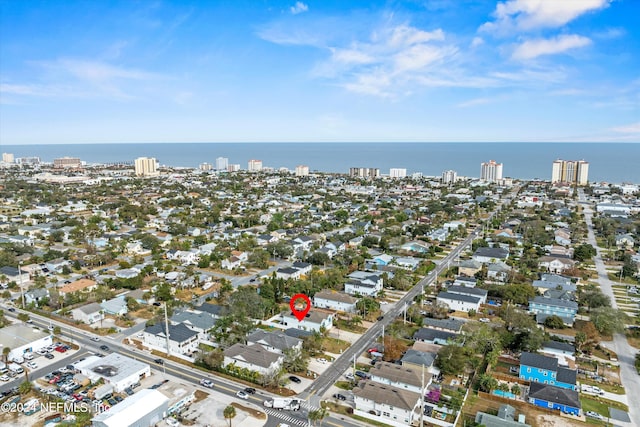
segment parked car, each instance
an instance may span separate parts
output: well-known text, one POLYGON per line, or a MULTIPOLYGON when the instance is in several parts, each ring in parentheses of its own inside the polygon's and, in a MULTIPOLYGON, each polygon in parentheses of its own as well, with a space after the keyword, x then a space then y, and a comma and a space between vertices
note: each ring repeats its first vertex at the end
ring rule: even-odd
POLYGON ((334 398, 338 400, 344 401, 346 400, 346 396, 345 396, 341 394, 337 393, 333 395, 334 398))
POLYGON ((359 378, 366 379, 370 376, 366 373, 361 371, 357 371, 356 370, 355 375, 358 376, 359 378))
POLYGON ((349 380, 354 380, 354 375, 350 372, 346 374, 345 373, 345 378, 349 380))
POLYGON ((288 379, 293 382, 298 384, 302 382, 300 378, 293 376, 289 376, 288 379))
POLYGON ((325 358, 318 358, 317 361, 323 364, 326 364, 327 363, 327 359, 325 358))
POLYGON ((241 390, 236 393, 236 396, 242 399, 248 400, 249 396, 250 395, 242 390, 241 390))
POLYGON ((48 359, 53 359, 54 357, 55 356, 51 353, 47 353, 43 356, 48 359))

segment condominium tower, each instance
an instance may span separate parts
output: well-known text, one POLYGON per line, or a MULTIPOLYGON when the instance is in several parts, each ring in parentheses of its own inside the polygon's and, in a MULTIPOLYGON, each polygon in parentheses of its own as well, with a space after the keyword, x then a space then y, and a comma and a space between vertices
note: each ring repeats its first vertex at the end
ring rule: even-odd
POLYGON ((353 177, 368 178, 379 178, 380 174, 379 168, 370 168, 352 167, 350 169, 349 176, 353 177))
POLYGON ((136 176, 154 176, 159 174, 157 167, 157 160, 154 158, 140 157, 135 160, 135 172, 136 176))
POLYGON ((295 174, 297 176, 305 176, 309 175, 309 167, 305 165, 298 165, 297 167, 296 165, 295 174))
POLYGON ((588 185, 588 175, 589 163, 583 160, 576 161, 570 160, 564 160, 558 159, 553 162, 552 169, 552 179, 551 177, 552 184, 559 183, 564 183, 580 185, 581 186, 588 185))
POLYGON ((454 184, 457 180, 457 172, 453 170, 447 170, 442 172, 442 184, 449 185, 454 184))
POLYGON ((487 182, 494 182, 502 180, 503 167, 503 163, 498 163, 493 160, 488 161, 490 162, 485 162, 481 163, 481 170, 480 179, 487 182))
POLYGON ((262 160, 258 160, 252 159, 248 161, 248 171, 261 171, 263 168, 262 160))
POLYGON ((406 168, 390 168, 389 176, 392 178, 404 178, 407 176, 407 172, 406 168))
POLYGON ((217 157, 215 163, 215 169, 219 171, 227 171, 227 170, 229 166, 229 159, 225 157, 217 157))

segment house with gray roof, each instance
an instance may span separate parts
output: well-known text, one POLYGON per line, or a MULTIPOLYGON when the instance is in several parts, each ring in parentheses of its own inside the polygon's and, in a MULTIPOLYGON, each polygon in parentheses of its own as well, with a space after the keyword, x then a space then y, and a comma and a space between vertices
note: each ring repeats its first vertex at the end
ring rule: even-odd
POLYGON ((290 349, 300 352, 302 349, 302 340, 288 335, 283 332, 269 332, 261 329, 257 329, 249 334, 246 339, 248 345, 255 344, 260 345, 267 350, 275 353, 284 354, 284 351, 290 349))
POLYGON ((578 392, 574 390, 558 387, 542 383, 532 382, 527 397, 527 401, 532 404, 546 409, 557 410, 563 413, 579 416, 581 409, 581 404, 578 392))
POLYGON ((97 303, 91 303, 71 310, 72 318, 77 321, 82 322, 89 325, 93 325, 95 323, 104 319, 104 315, 102 307, 97 303))
POLYGON ((416 349, 408 349, 403 356, 401 360, 402 365, 417 371, 421 372, 424 366, 425 371, 431 374, 435 374, 438 370, 434 366, 435 359, 437 354, 436 353, 414 350, 416 349))
POLYGON ((203 311, 182 310, 175 313, 169 320, 173 325, 182 324, 193 331, 197 332, 200 339, 203 340, 209 340, 209 331, 215 326, 216 320, 210 313, 203 311))
POLYGON ((37 305, 40 302, 45 300, 49 298, 50 294, 48 289, 44 288, 33 289, 28 291, 24 293, 25 301, 26 305, 32 304, 32 303, 37 305))
MULTIPOLYGON (((437 303, 447 305, 452 310, 464 312, 468 312, 471 310, 479 311, 481 303, 481 298, 464 294, 452 293, 443 291, 438 294, 436 299, 437 303)), ((471 290, 476 288, 467 288, 471 290)))
POLYGON ((232 371, 233 367, 240 368, 245 368, 251 371, 257 372, 263 376, 268 376, 273 374, 280 369, 284 361, 284 355, 266 350, 263 346, 256 344, 246 344, 237 343, 223 351, 224 357, 222 367, 232 371))
POLYGON ((126 300, 124 295, 122 295, 102 302, 101 301, 100 306, 104 313, 118 316, 125 315, 128 311, 126 300))
POLYGON ((427 328, 423 327, 414 333, 413 338, 414 340, 434 344, 442 345, 446 345, 448 341, 454 339, 457 335, 457 334, 449 332, 427 328))
POLYGON ((459 333, 465 323, 463 320, 458 319, 454 318, 440 319, 435 318, 425 317, 422 322, 422 326, 429 327, 435 329, 442 330, 455 333, 459 333))
MULTIPOLYGON (((170 350, 172 354, 179 355, 191 355, 198 350, 199 339, 197 332, 190 329, 182 323, 174 325, 170 323, 168 330, 170 350)), ((161 351, 166 353, 167 347, 167 332, 164 322, 159 322, 151 326, 146 327, 143 332, 143 345, 148 348, 161 351)))
POLYGON ((500 406, 497 415, 494 415, 482 412, 477 412, 475 419, 476 424, 485 426, 486 427, 531 427, 530 425, 519 421, 515 421, 515 408, 509 405, 504 404, 500 406))
POLYGON ((329 309, 342 312, 353 313, 356 311, 356 304, 358 299, 350 295, 332 290, 326 289, 315 294, 313 298, 313 306, 319 308, 329 309))
POLYGON ((478 298, 480 299, 481 304, 485 304, 487 299, 488 292, 487 290, 473 287, 460 286, 456 285, 452 285, 447 288, 447 292, 454 294, 465 295, 478 298))
POLYGON ((473 260, 482 263, 494 263, 498 261, 505 261, 509 256, 509 251, 506 249, 498 247, 493 248, 489 247, 479 247, 472 256, 473 260))
POLYGON ((379 362, 369 370, 370 380, 383 384, 402 389, 419 393, 423 392, 430 382, 431 374, 424 373, 424 379, 421 370, 417 370, 410 367, 393 363, 383 362, 379 362))
POLYGON ((380 424, 396 427, 405 427, 412 424, 420 418, 420 406, 421 394, 372 381, 362 381, 353 391, 355 406, 354 414, 375 421, 380 424))

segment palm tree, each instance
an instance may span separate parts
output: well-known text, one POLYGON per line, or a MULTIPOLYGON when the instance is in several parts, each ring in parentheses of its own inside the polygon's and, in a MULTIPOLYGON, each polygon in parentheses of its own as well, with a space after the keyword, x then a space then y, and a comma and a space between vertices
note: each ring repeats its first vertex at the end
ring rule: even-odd
POLYGON ((8 358, 8 355, 11 351, 12 350, 8 347, 4 347, 2 351, 4 359, 5 364, 6 363, 8 358))
POLYGON ((309 412, 308 413, 308 417, 309 421, 313 423, 314 427, 316 424, 316 422, 320 421, 320 427, 322 424, 322 420, 328 416, 329 412, 324 408, 319 408, 321 409, 316 409, 309 412))
POLYGON ((223 410, 223 414, 224 418, 228 420, 229 424, 229 427, 231 427, 232 423, 232 419, 236 416, 236 410, 234 406, 229 405, 223 410))

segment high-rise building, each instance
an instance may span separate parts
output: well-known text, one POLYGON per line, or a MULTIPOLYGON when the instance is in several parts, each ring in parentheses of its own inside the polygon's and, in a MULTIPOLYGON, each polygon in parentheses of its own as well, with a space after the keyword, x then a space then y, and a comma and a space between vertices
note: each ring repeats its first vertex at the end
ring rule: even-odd
POLYGON ((154 158, 141 157, 136 159, 135 160, 135 174, 138 176, 154 176, 159 174, 157 167, 157 160, 154 158))
POLYGON ((216 166, 216 170, 221 171, 227 171, 229 164, 229 159, 225 157, 217 157, 216 160, 215 164, 216 166))
POLYGON ((447 170, 442 172, 442 184, 449 185, 454 184, 457 180, 457 172, 453 170, 447 170))
POLYGON ((81 162, 79 158, 67 157, 64 157, 60 158, 55 158, 53 164, 55 168, 79 168, 82 166, 81 162))
POLYGON ((239 164, 229 164, 227 168, 227 171, 230 172, 235 172, 240 171, 241 167, 241 165, 239 164))
POLYGON ((3 153, 2 156, 2 162, 7 163, 14 163, 14 154, 10 153, 3 153))
POLYGON ((263 167, 262 162, 262 160, 261 160, 252 159, 248 161, 248 171, 261 171, 263 167))
POLYGON ((503 163, 498 163, 493 160, 488 161, 490 162, 485 162, 481 163, 481 170, 480 179, 487 182, 494 182, 498 181, 502 179, 503 167, 503 163))
POLYGON ((404 178, 407 176, 407 172, 406 168, 390 168, 389 176, 392 178, 404 178))
POLYGON ((309 167, 305 165, 298 165, 297 167, 296 165, 295 174, 297 176, 305 176, 309 175, 309 167))
POLYGON ((21 157, 16 159, 16 163, 17 163, 21 165, 39 165, 41 161, 39 157, 21 157))
POLYGON ((349 174, 351 177, 370 178, 377 178, 381 175, 378 168, 369 168, 351 167, 349 174))
POLYGON ((209 171, 213 169, 213 165, 209 163, 205 162, 199 165, 199 170, 205 171, 209 171))
POLYGON ((551 177, 552 184, 559 183, 564 183, 580 185, 581 186, 588 185, 588 175, 589 163, 583 160, 575 161, 570 161, 558 159, 553 162, 552 167, 552 179, 551 177))

